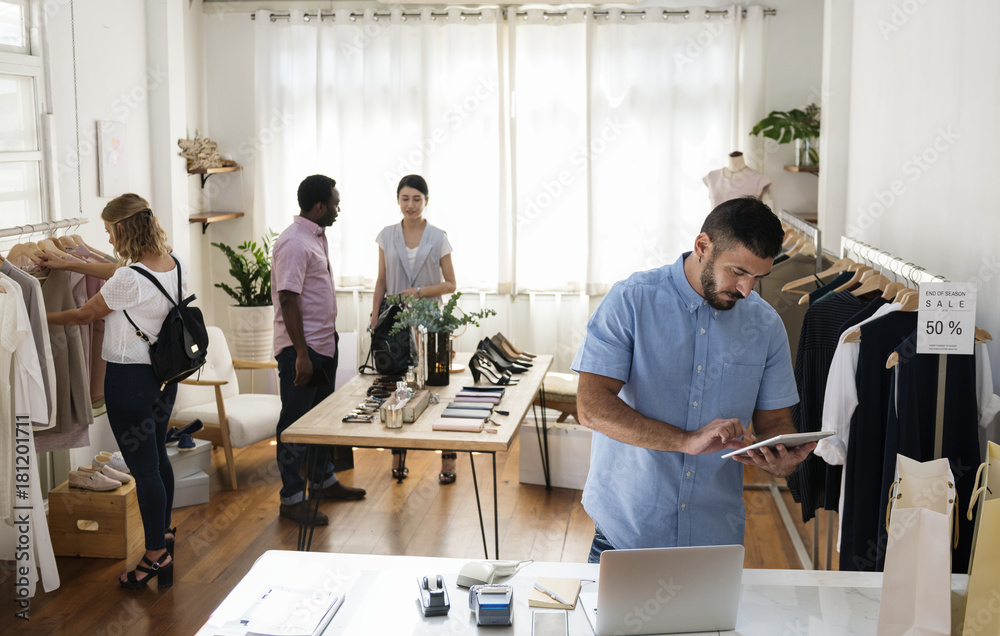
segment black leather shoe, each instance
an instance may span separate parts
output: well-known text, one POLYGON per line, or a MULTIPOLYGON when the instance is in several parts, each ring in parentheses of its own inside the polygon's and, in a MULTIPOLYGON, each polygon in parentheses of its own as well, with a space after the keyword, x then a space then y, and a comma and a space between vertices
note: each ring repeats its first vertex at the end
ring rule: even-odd
POLYGON ((320 491, 322 498, 326 499, 357 500, 366 496, 366 491, 363 489, 344 486, 341 482, 338 481, 320 491))
POLYGON ((310 501, 302 501, 298 503, 289 505, 283 504, 280 505, 279 515, 300 524, 320 526, 328 525, 329 521, 325 514, 317 510, 314 518, 311 510, 310 501))

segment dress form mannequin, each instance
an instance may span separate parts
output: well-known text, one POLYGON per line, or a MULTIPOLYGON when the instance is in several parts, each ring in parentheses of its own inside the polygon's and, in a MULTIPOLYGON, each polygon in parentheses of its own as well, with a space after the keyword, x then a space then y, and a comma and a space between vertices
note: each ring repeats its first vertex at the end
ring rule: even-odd
POLYGON ((768 189, 771 182, 764 175, 749 168, 746 164, 742 152, 735 151, 729 154, 727 166, 711 172, 703 178, 703 182, 708 187, 711 205, 713 209, 721 203, 728 200, 742 196, 750 195, 769 203, 768 189))
POLYGON ((731 179, 732 179, 734 175, 747 169, 742 152, 738 151, 735 151, 729 154, 728 169, 728 174, 724 175, 731 179))

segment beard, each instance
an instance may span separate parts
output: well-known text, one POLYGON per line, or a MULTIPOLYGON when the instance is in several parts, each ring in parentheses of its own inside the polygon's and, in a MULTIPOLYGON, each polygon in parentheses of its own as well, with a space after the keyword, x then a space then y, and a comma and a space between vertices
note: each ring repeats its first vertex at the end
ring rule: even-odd
POLYGON ((713 309, 724 311, 732 309, 738 300, 743 298, 743 295, 737 291, 720 293, 718 290, 718 284, 715 275, 715 255, 708 260, 700 276, 700 281, 703 288, 703 293, 706 300, 713 309))

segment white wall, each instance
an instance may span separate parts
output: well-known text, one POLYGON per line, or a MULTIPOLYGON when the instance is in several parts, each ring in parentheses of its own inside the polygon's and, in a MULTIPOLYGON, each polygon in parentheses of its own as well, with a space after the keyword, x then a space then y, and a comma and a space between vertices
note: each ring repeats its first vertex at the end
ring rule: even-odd
MULTIPOLYGON (((1000 136, 1000 122, 994 109, 1000 98, 996 61, 1000 55, 1000 44, 992 30, 1000 19, 1000 3, 983 0, 956 0, 946 3, 899 2, 895 0, 867 0, 854 2, 850 112, 848 174, 835 175, 846 190, 846 209, 827 209, 830 216, 841 216, 847 234, 955 281, 979 281, 977 324, 1000 336, 1000 218, 988 190, 996 161, 992 155, 1000 136)), ((990 346, 994 378, 1000 370, 996 345, 990 346)))
MULTIPOLYGON (((247 13, 209 13, 204 16, 206 79, 207 125, 203 132, 219 143, 220 150, 244 165, 245 193, 241 197, 238 177, 218 182, 210 203, 213 209, 252 209, 255 153, 268 139, 267 130, 257 130, 253 111, 254 51, 253 43, 254 23, 247 13)), ((819 100, 821 77, 823 0, 776 0, 765 5, 778 10, 778 16, 767 18, 767 35, 765 110, 786 110, 819 100)), ((595 301, 584 300, 585 311, 580 311, 580 302, 573 296, 538 295, 534 301, 524 297, 512 302, 491 297, 488 304, 509 315, 491 323, 490 335, 500 329, 525 349, 557 354, 553 369, 567 371, 595 301)), ((767 157, 763 171, 773 180, 772 193, 776 207, 800 211, 815 211, 817 206, 817 180, 814 175, 784 172, 782 166, 793 162, 791 145, 781 145, 767 157)), ((235 245, 249 238, 259 238, 264 231, 263 214, 257 211, 258 220, 247 218, 212 225, 200 243, 192 233, 192 250, 204 257, 203 284, 209 290, 209 281, 226 279, 227 263, 217 249, 208 246, 211 241, 220 241, 235 245)), ((346 332, 358 329, 358 315, 367 316, 371 306, 369 294, 338 293, 339 312, 338 329, 346 332), (362 304, 354 307, 355 298, 362 304)), ((222 327, 228 324, 225 311, 229 299, 220 291, 208 291, 201 300, 222 327)), ((458 348, 475 348, 472 332, 458 341, 458 348)), ((683 8, 691 4, 677 1, 646 3, 683 8)), ((720 0, 700 4, 720 8, 731 6, 731 2, 720 0)), ((474 309, 479 303, 470 297, 468 306, 474 309)), ((289 193, 289 207, 294 207, 294 193, 289 193)), ((275 125, 281 125, 280 114, 275 114, 275 125)), ((205 9, 214 10, 211 2, 205 9)), ((723 166, 727 157, 720 157, 723 166)))
POLYGON ((92 0, 85 8, 76 3, 75 24, 78 116, 80 129, 80 160, 77 162, 71 17, 69 2, 43 3, 47 19, 52 93, 52 109, 56 122, 56 153, 61 210, 55 212, 55 218, 88 217, 89 223, 79 228, 79 233, 92 247, 110 250, 99 214, 110 198, 98 197, 98 178, 96 122, 102 120, 125 122, 127 126, 127 146, 129 189, 148 198, 152 182, 148 97, 165 80, 164 69, 148 65, 144 3, 125 0, 92 0), (82 201, 78 195, 77 163, 82 174, 82 201))
MULTIPOLYGON (((163 225, 177 254, 188 264, 190 275, 199 268, 189 262, 188 181, 184 160, 177 156, 176 138, 184 134, 177 126, 202 111, 200 32, 201 4, 168 0, 90 0, 76 3, 73 13, 68 0, 41 3, 48 30, 48 65, 52 89, 51 110, 54 116, 59 209, 54 211, 54 219, 84 216, 90 220, 77 231, 92 247, 111 252, 99 214, 112 197, 99 197, 96 122, 104 119, 127 124, 128 190, 146 197, 163 225), (185 42, 185 33, 195 34, 194 47, 185 42), (77 159, 77 118, 80 132, 80 153, 77 159), (189 68, 194 76, 189 84, 187 78, 189 68), (74 54, 76 73, 74 98, 74 54)), ((114 446, 109 431, 98 422, 92 430, 91 447, 72 451, 70 465, 89 464, 95 452, 114 446)), ((189 290, 201 295, 201 277, 189 275, 189 290)))

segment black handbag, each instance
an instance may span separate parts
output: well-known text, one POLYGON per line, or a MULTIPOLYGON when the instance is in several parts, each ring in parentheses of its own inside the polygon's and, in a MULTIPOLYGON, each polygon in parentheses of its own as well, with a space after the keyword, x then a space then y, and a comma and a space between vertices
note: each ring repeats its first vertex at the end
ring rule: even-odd
POLYGON ((360 374, 371 373, 382 375, 404 375, 410 365, 410 341, 409 330, 405 329, 394 335, 389 335, 398 314, 403 308, 399 305, 388 305, 383 301, 376 324, 372 332, 371 345, 367 359, 359 368, 360 374))

